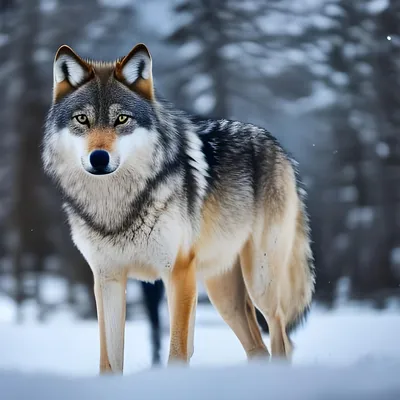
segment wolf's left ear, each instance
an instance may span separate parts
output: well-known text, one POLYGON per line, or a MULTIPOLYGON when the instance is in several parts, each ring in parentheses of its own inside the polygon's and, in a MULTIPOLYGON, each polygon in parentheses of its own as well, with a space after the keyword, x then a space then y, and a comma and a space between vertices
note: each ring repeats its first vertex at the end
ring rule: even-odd
POLYGON ((53 92, 53 102, 57 102, 66 95, 70 93, 90 79, 93 74, 92 68, 67 45, 62 45, 58 50, 55 56, 53 67, 53 77, 54 81, 53 92))
POLYGON ((123 58, 116 66, 115 73, 117 78, 124 83, 130 88, 148 100, 152 100, 154 97, 154 91, 152 75, 152 60, 150 52, 144 44, 140 43, 135 46, 126 57, 123 58))

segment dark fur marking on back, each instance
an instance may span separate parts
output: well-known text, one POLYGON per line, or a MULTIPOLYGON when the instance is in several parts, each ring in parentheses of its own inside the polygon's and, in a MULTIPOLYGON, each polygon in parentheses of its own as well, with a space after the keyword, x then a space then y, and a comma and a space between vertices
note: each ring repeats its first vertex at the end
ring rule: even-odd
POLYGON ((188 145, 187 141, 182 141, 179 155, 184 171, 184 189, 186 193, 187 199, 187 207, 189 215, 193 216, 196 210, 195 201, 197 197, 198 187, 195 176, 193 171, 194 167, 191 165, 190 161, 195 162, 196 160, 189 156, 187 151, 188 145))

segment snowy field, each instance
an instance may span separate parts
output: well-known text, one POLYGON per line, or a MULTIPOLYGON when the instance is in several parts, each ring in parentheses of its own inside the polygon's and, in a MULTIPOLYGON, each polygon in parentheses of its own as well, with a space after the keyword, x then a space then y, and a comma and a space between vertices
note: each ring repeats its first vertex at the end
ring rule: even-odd
MULTIPOLYGON (((65 316, 60 316, 42 325, 32 322, 16 325, 6 321, 9 310, 4 304, 0 309, 0 385, 3 393, 14 394, 0 399, 25 399, 25 390, 30 387, 33 393, 55 391, 49 398, 71 399, 83 391, 89 395, 84 398, 144 398, 158 399, 163 390, 169 390, 175 398, 220 398, 221 390, 232 384, 236 388, 230 399, 244 399, 248 389, 251 393, 248 399, 267 398, 271 387, 280 388, 274 399, 286 398, 283 394, 294 395, 299 385, 304 386, 307 394, 304 398, 338 399, 353 398, 350 394, 362 393, 362 399, 368 399, 379 391, 379 398, 400 399, 400 312, 397 306, 378 312, 367 308, 344 306, 328 312, 314 306, 306 325, 301 328, 292 336, 296 346, 292 367, 270 364, 248 366, 241 345, 211 306, 199 306, 196 321, 195 353, 192 359, 190 370, 150 370, 150 357, 149 328, 144 318, 128 322, 126 328, 125 363, 125 378, 122 383, 118 378, 108 378, 99 380, 96 376, 98 372, 99 344, 96 322, 79 322, 65 316), (349 381, 349 397, 344 396, 337 385, 344 380, 349 381), (187 392, 198 387, 203 387, 203 396, 193 397, 187 392), (185 379, 190 383, 189 387, 183 388, 178 397, 175 392, 185 379), (118 380, 119 396, 114 397, 114 388, 118 380), (215 392, 206 394, 204 390, 210 390, 210 385, 215 385, 215 392), (317 397, 321 390, 330 396, 317 397), (68 388, 59 398, 62 388, 68 388), (135 390, 142 394, 135 396, 135 390), (319 386, 324 382, 325 389, 319 386)), ((163 357, 166 362, 168 350, 168 327, 164 326, 163 357)), ((166 323, 167 317, 165 306, 162 314, 166 323)))
MULTIPOLYGON (((395 308, 379 311, 363 308, 346 306, 330 312, 313 308, 307 323, 292 335, 296 347, 293 360, 293 365, 317 365, 346 366, 365 360, 392 358, 400 358, 400 311, 395 308)), ((49 372, 55 374, 74 376, 92 376, 98 373, 99 343, 97 325, 95 321, 83 322, 60 316, 43 325, 33 322, 16 325, 8 322, 0 323, 0 369, 10 369, 28 372, 49 372)), ((199 306, 196 319, 195 352, 191 362, 191 366, 226 366, 246 363, 245 353, 236 337, 211 306, 199 306)), ((131 374, 150 367, 149 327, 146 320, 141 318, 134 321, 128 321, 126 327, 125 360, 125 374, 131 374)), ((168 350, 168 326, 164 328, 163 355, 166 362, 168 350)), ((165 306, 163 312, 164 325, 168 322, 165 306)), ((269 344, 267 335, 265 343, 269 344)))

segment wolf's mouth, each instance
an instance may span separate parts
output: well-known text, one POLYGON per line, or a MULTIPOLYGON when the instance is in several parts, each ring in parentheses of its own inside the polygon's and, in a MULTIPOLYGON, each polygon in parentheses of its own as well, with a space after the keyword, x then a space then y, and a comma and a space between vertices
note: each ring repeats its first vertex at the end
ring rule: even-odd
POLYGON ((110 169, 96 169, 92 168, 89 170, 86 171, 93 175, 107 175, 112 173, 115 172, 115 168, 114 170, 110 169))

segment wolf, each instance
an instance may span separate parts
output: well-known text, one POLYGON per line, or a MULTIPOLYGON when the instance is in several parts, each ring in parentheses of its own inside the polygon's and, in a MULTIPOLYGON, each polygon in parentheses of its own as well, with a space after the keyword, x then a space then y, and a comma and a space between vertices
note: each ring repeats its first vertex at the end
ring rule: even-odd
POLYGON ((247 123, 222 119, 216 120, 194 116, 175 107, 156 93, 153 82, 152 57, 145 44, 139 42, 127 55, 112 62, 97 61, 81 57, 67 45, 62 45, 55 54, 53 66, 53 96, 44 127, 42 157, 44 169, 61 191, 73 241, 93 271, 100 341, 100 373, 123 373, 124 355, 125 294, 127 278, 151 282, 161 279, 165 285, 170 321, 169 365, 177 363, 188 364, 193 354, 198 280, 204 282, 210 301, 240 341, 249 361, 257 357, 290 359, 293 349, 290 333, 306 316, 312 302, 315 278, 310 239, 309 217, 306 209, 305 192, 299 177, 297 164, 273 135, 263 128, 247 123), (257 323, 255 307, 265 316, 270 334, 270 353, 264 342, 257 323))

